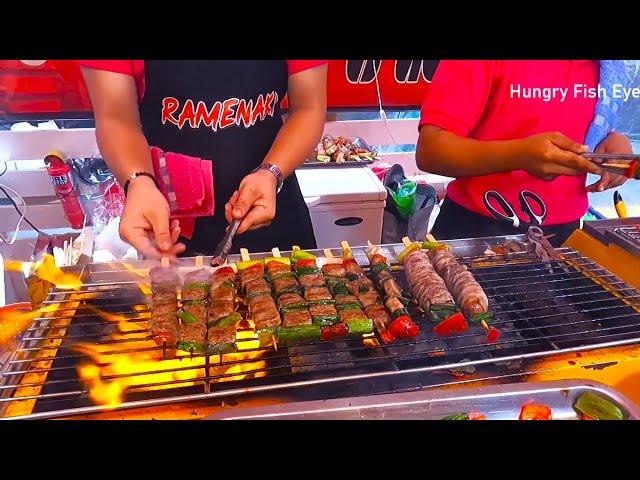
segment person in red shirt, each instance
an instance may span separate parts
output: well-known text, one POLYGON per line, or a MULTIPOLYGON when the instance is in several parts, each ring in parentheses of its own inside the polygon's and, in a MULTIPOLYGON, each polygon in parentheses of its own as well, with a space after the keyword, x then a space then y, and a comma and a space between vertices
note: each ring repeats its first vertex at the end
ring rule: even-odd
POLYGON ((227 61, 157 60, 81 60, 81 65, 93 106, 98 144, 102 155, 122 185, 129 181, 127 199, 120 225, 120 236, 148 258, 174 257, 184 252, 186 243, 190 254, 211 254, 223 236, 228 224, 234 219, 242 219, 233 249, 244 247, 255 252, 300 245, 304 248, 316 248, 308 210, 293 172, 313 149, 322 134, 326 110, 326 61, 312 60, 227 61), (169 204, 154 183, 150 145, 163 150, 213 160, 215 210, 213 216, 196 219, 195 226, 169 220, 169 204), (280 102, 288 94, 289 115, 285 124, 282 120, 280 102))
MULTIPOLYGON (((589 151, 584 142, 586 132, 593 118, 597 99, 588 94, 598 87, 599 62, 572 60, 475 60, 475 61, 441 61, 422 105, 416 160, 421 170, 456 178, 450 184, 432 233, 436 238, 445 239, 508 235, 525 232, 530 225, 541 226, 553 244, 560 245, 577 228, 588 207, 587 191, 600 191, 622 183, 624 178, 605 173, 580 154, 589 151), (585 187, 587 171, 602 176, 596 184, 585 187)), ((596 153, 631 153, 631 145, 624 135, 612 132, 596 148, 596 153)))

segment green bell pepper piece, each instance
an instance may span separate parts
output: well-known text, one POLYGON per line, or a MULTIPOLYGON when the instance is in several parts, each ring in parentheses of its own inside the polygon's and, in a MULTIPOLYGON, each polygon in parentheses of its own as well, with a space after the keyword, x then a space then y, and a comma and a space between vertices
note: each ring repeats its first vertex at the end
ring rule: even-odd
POLYGON ((599 420, 624 420, 625 416, 618 406, 596 394, 591 392, 586 392, 579 397, 574 403, 573 407, 575 411, 589 417, 599 420))
POLYGON ((349 333, 358 334, 367 334, 373 332, 373 320, 366 318, 361 319, 353 319, 346 322, 349 329, 349 333))
POLYGON ((336 324, 339 320, 338 316, 332 315, 314 315, 316 316, 312 316, 313 322, 314 324, 323 326, 336 324))
POLYGON ((188 324, 195 323, 197 320, 194 315, 187 311, 182 310, 178 312, 177 311, 177 315, 184 323, 188 324))
POLYGON ((300 325, 289 327, 277 327, 276 334, 279 340, 285 342, 313 338, 320 339, 320 325, 313 324, 309 325, 300 325))
POLYGON ((242 315, 237 312, 233 312, 227 316, 223 317, 217 321, 215 325, 220 327, 229 326, 234 326, 242 321, 242 315))
POLYGON ((177 345, 178 350, 187 351, 193 353, 204 353, 206 350, 206 345, 202 343, 198 342, 190 341, 186 341, 180 340, 177 345))

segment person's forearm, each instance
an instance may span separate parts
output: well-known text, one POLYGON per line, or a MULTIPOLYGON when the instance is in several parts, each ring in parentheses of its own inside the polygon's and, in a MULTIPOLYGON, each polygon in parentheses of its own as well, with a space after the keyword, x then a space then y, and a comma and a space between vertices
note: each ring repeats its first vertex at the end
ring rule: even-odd
POLYGON ((305 160, 313 151, 323 132, 325 116, 325 111, 317 109, 301 109, 291 113, 280 130, 271 148, 265 158, 263 163, 271 163, 277 165, 285 177, 291 175, 305 160))
POLYGON ((153 173, 153 168, 148 143, 141 130, 117 118, 106 118, 96 123, 96 134, 98 145, 104 159, 122 186, 133 173, 141 171, 153 173))
POLYGON ((519 144, 517 140, 511 141, 481 141, 458 136, 451 132, 426 125, 421 131, 416 152, 416 161, 419 168, 424 171, 449 177, 460 178, 485 175, 519 169, 520 165, 519 144))

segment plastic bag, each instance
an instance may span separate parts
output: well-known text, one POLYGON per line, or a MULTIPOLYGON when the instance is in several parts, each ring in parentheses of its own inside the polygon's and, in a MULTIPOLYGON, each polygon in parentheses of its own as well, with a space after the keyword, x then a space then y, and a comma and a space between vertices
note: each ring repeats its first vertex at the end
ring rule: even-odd
POLYGON ((383 220, 382 243, 398 243, 406 236, 413 240, 423 240, 431 226, 431 215, 437 202, 437 193, 434 187, 424 184, 418 184, 405 178, 403 166, 395 165, 387 171, 383 182, 391 197, 392 201, 388 201, 384 211, 383 220))
POLYGON ((404 180, 400 185, 399 183, 397 190, 390 190, 389 192, 392 199, 395 202, 397 211, 401 218, 406 220, 410 217, 414 210, 415 196, 417 187, 415 183, 409 180, 404 180))

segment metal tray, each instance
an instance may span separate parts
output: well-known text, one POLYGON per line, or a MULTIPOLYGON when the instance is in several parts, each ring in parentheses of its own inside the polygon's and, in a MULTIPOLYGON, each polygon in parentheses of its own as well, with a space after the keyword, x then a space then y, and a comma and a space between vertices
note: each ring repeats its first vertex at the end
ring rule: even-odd
POLYGON ((572 406, 576 399, 585 392, 593 392, 618 405, 629 420, 640 420, 640 409, 632 402, 611 388, 598 382, 573 380, 533 383, 498 385, 477 388, 450 390, 424 390, 415 392, 347 398, 343 399, 282 404, 266 407, 239 409, 210 416, 204 420, 438 420, 452 414, 474 412, 484 414, 488 420, 517 420, 522 406, 530 401, 550 406, 554 420, 577 420, 578 416, 572 406))

